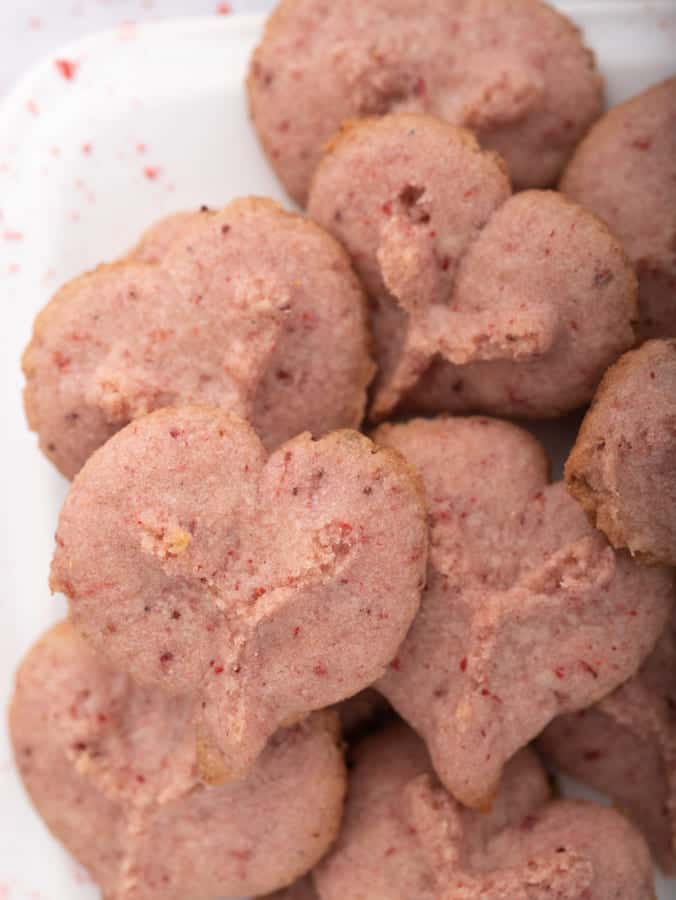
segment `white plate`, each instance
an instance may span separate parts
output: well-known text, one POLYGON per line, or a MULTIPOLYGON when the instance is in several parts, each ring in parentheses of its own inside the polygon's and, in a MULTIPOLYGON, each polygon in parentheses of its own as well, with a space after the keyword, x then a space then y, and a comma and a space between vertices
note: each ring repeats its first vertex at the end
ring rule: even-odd
MULTIPOLYGON (((67 486, 37 451, 35 439, 26 429, 21 404, 20 352, 28 340, 34 315, 61 282, 127 249, 145 226, 168 212, 205 203, 216 206, 246 192, 285 198, 259 150, 247 118, 243 82, 248 56, 261 31, 261 17, 229 17, 129 28, 94 36, 62 50, 29 74, 0 109, 0 288, 5 310, 2 330, 0 395, 4 419, 0 493, 4 506, 0 544, 0 571, 3 587, 0 603, 0 697, 4 706, 9 697, 13 670, 29 644, 65 611, 61 601, 49 598, 47 576, 56 519, 67 486), (56 58, 76 63, 74 79, 67 80, 53 63, 56 58)), ((604 2, 561 0, 558 4, 583 26, 608 81, 610 101, 616 102, 672 72, 676 39, 676 6, 673 0, 604 2)), ((98 896, 86 877, 49 835, 29 805, 18 781, 4 728, 0 730, 0 893, 1 900, 82 900, 98 896)), ((660 900, 676 900, 676 881, 660 883, 660 900)), ((564 434, 560 428, 543 427, 560 447, 564 434)))

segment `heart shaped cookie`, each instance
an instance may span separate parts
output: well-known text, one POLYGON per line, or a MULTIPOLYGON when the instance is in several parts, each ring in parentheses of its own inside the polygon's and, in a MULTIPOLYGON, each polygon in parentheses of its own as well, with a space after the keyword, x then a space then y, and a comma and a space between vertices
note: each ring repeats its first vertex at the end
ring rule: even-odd
POLYGON ((592 708, 558 718, 545 731, 538 745, 557 767, 610 796, 640 827, 663 871, 676 875, 676 616, 672 616, 670 623, 653 652, 633 678, 592 708))
POLYGON ((51 630, 30 650, 19 669, 10 714, 10 727, 16 761, 28 793, 50 830, 89 871, 109 900, 181 900, 268 892, 288 883, 312 867, 334 839, 340 822, 346 780, 335 716, 319 712, 298 726, 276 733, 245 780, 221 787, 206 787, 198 777, 190 702, 136 685, 129 677, 104 667, 99 656, 67 622, 51 630))
POLYGON ((464 808, 436 781, 422 740, 401 724, 365 740, 355 751, 344 822, 336 844, 315 870, 314 877, 320 900, 504 900, 582 900, 611 900, 621 897, 643 900, 654 899, 652 864, 643 839, 622 816, 612 810, 578 802, 552 801, 545 773, 532 750, 523 750, 508 763, 491 811, 484 814, 464 808))
POLYGON ((470 134, 429 116, 398 115, 349 123, 332 143, 314 177, 307 212, 344 244, 372 300, 371 318, 379 370, 371 412, 378 419, 400 404, 409 411, 485 412, 538 418, 557 416, 589 401, 606 368, 634 343, 637 288, 634 272, 621 246, 599 219, 554 192, 530 191, 512 195, 502 162, 481 149, 470 134))
POLYGON ((419 613, 395 660, 376 686, 427 742, 435 769, 450 792, 466 805, 480 807, 491 802, 504 764, 558 715, 592 705, 629 678, 652 649, 667 621, 673 602, 673 577, 669 569, 640 567, 627 553, 614 551, 599 532, 594 531, 562 483, 548 484, 548 464, 542 447, 526 432, 506 422, 476 417, 412 421, 404 425, 383 426, 374 433, 375 442, 400 450, 424 477, 430 506, 430 551, 427 585, 419 613))
POLYGON ((52 588, 68 595, 72 619, 105 659, 142 682, 177 695, 197 695, 202 764, 208 778, 237 777, 248 770, 276 728, 360 691, 379 677, 397 651, 417 611, 426 570, 427 528, 420 479, 398 453, 377 448, 358 432, 340 431, 315 441, 306 433, 285 444, 269 457, 249 424, 217 408, 187 407, 160 411, 130 424, 93 455, 74 482, 61 512, 52 567, 52 588))
POLYGON ((363 415, 367 386, 372 374, 362 291, 341 248, 319 228, 265 199, 247 198, 234 201, 220 211, 178 215, 158 223, 128 256, 74 280, 61 289, 39 315, 23 361, 26 378, 25 405, 30 425, 38 433, 42 449, 66 476, 72 477, 97 447, 131 420, 159 408, 193 403, 220 405, 252 422, 269 450, 305 429, 320 434, 339 427, 358 427, 363 415))
POLYGON ((602 80, 575 24, 540 0, 501 0, 499 17, 491 0, 370 0, 366 7, 362 0, 281 0, 270 18, 262 40, 251 60, 247 87, 252 118, 268 160, 292 197, 304 205, 311 177, 320 160, 322 148, 346 119, 400 112, 427 113, 474 131, 483 145, 502 153, 519 188, 551 185, 575 146, 602 110, 602 80))

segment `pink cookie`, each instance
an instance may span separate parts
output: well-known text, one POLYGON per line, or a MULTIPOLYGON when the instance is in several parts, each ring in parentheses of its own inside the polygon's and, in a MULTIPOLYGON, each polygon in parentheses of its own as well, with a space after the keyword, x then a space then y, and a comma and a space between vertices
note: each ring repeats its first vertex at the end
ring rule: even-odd
POLYGON ((399 112, 429 113, 473 130, 484 146, 499 151, 508 162, 514 181, 520 188, 552 184, 578 141, 602 111, 602 80, 596 69, 593 55, 584 45, 577 27, 540 0, 501 0, 498 16, 492 0, 354 0, 281 0, 251 61, 248 84, 251 114, 264 150, 288 192, 301 204, 305 203, 310 179, 320 159, 322 146, 348 118, 399 112))
POLYGON ((248 424, 217 408, 187 407, 160 411, 130 424, 93 455, 74 481, 61 513, 52 568, 52 588, 68 595, 73 620, 104 658, 139 681, 177 695, 198 695, 201 762, 207 778, 239 777, 250 768, 276 728, 352 695, 381 676, 403 640, 418 609, 426 569, 427 531, 420 479, 398 453, 379 449, 357 432, 341 431, 316 441, 304 433, 269 456, 248 424))
POLYGON ((637 271, 640 290, 640 332, 642 337, 676 337, 676 76, 657 85, 612 109, 593 127, 577 149, 562 178, 561 190, 605 220, 623 244, 637 271))
POLYGON ((337 723, 330 713, 319 713, 294 728, 276 733, 245 780, 222 787, 207 787, 198 779, 190 702, 137 686, 129 677, 103 667, 99 658, 67 622, 49 631, 28 654, 19 670, 9 720, 17 765, 32 800, 51 831, 89 871, 109 900, 183 900, 187 897, 214 898, 224 895, 259 894, 278 888, 310 869, 333 841, 341 820, 346 771, 337 744, 337 723))
POLYGON ((97 447, 131 420, 160 407, 197 403, 223 406, 252 422, 268 450, 306 429, 318 434, 340 427, 358 427, 363 415, 367 387, 372 375, 362 291, 340 246, 314 225, 284 211, 271 201, 249 198, 234 201, 220 211, 178 215, 156 224, 130 255, 113 264, 102 266, 62 287, 37 318, 33 338, 24 355, 25 405, 30 425, 38 434, 42 449, 66 476, 72 477, 97 447))
POLYGON ((356 751, 356 761, 351 773, 345 819, 336 845, 313 873, 320 900, 545 900, 619 900, 654 900, 652 865, 642 838, 622 816, 610 809, 569 801, 551 801, 546 775, 531 750, 522 751, 507 766, 491 811, 483 814, 463 808, 436 781, 423 742, 402 725, 366 740, 356 751))
POLYGON ((508 423, 479 417, 412 421, 407 424, 381 427, 373 436, 377 443, 400 450, 419 470, 426 484, 430 510, 430 553, 426 589, 419 614, 387 674, 375 685, 426 741, 437 773, 450 792, 469 807, 484 807, 492 801, 504 764, 559 714, 577 710, 598 701, 630 677, 653 648, 666 623, 673 604, 673 576, 666 568, 647 569, 633 562, 628 554, 614 551, 592 526, 561 483, 549 484, 544 450, 528 433, 508 423))
POLYGON ((589 401, 606 368, 635 342, 632 322, 636 315, 636 279, 623 250, 599 219, 553 192, 529 191, 513 196, 501 160, 481 149, 469 133, 428 116, 393 115, 348 125, 330 147, 315 176, 307 212, 346 246, 371 298, 371 320, 379 369, 371 412, 380 419, 400 404, 408 411, 477 411, 539 418, 557 416, 589 401))
POLYGON ((582 505, 597 528, 603 531, 614 547, 626 547, 643 562, 676 565, 676 340, 654 340, 625 355, 607 373, 584 420, 574 447, 566 464, 565 475, 568 489, 582 505))
POLYGON ((548 727, 540 741, 541 748, 558 767, 584 782, 610 795, 622 809, 627 811, 642 830, 662 868, 669 874, 676 874, 676 618, 672 616, 671 622, 656 648, 635 677, 591 709, 557 719, 548 727))

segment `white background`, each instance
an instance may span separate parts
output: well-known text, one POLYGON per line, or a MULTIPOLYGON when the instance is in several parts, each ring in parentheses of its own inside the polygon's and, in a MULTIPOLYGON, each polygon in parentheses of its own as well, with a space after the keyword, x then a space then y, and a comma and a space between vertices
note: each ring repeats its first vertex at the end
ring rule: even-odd
POLYGON ((215 0, 0 0, 0 97, 8 91, 17 77, 29 67, 60 47, 89 33, 130 23, 155 22, 180 16, 220 15, 220 7, 241 13, 266 11, 273 6, 273 0, 231 0, 225 5, 215 0))

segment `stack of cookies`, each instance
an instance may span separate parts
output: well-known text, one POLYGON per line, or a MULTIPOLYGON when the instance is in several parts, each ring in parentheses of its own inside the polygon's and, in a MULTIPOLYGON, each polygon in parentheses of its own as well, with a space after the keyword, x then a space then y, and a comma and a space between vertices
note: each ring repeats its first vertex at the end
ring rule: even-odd
POLYGON ((107 900, 210 900, 230 894, 302 900, 649 900, 654 897, 653 861, 676 874, 676 625, 673 572, 676 561, 676 77, 603 114, 603 82, 575 26, 540 0, 281 0, 251 61, 248 88, 253 123, 271 164, 303 215, 253 196, 165 219, 146 232, 128 255, 65 284, 40 313, 24 357, 26 413, 45 453, 72 483, 58 523, 50 586, 68 597, 69 617, 38 640, 19 669, 9 718, 16 759, 30 797, 52 832, 89 871, 107 900), (544 448, 516 419, 554 419, 591 403, 560 482, 552 482, 544 448), (557 798, 543 766, 547 762, 612 796, 621 810, 557 798))

